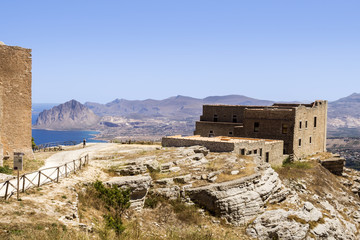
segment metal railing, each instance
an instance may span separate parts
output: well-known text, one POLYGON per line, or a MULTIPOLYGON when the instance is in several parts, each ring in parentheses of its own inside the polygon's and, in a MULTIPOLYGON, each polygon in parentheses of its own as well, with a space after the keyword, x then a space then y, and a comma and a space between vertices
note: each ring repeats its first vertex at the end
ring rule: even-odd
MULTIPOLYGON (((20 175, 19 182, 19 192, 21 191, 23 193, 28 189, 34 187, 39 187, 44 184, 52 182, 55 183, 59 183, 60 178, 68 177, 71 173, 75 173, 80 170, 84 167, 89 164, 89 155, 86 155, 76 160, 70 161, 62 165, 54 167, 44 168, 46 169, 41 169, 37 171, 20 175)), ((0 183, 0 198, 5 198, 5 200, 9 199, 14 194, 17 192, 17 177, 12 178, 0 183)))

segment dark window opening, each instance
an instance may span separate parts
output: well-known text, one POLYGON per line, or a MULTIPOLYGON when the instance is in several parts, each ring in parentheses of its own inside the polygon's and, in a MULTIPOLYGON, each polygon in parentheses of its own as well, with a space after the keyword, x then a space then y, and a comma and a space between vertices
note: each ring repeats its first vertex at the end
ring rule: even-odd
POLYGON ((269 152, 266 152, 265 159, 266 162, 269 162, 269 152))
POLYGON ((248 151, 248 155, 251 155, 252 153, 252 151, 248 151))
POLYGON ((299 147, 301 147, 301 139, 299 139, 299 147))
POLYGON ((237 122, 237 115, 233 115, 233 117, 232 122, 235 123, 237 122))
POLYGON ((287 134, 288 132, 288 125, 286 124, 282 124, 282 134, 287 134))
POLYGON ((218 121, 218 116, 219 115, 215 114, 214 115, 213 121, 216 122, 218 121))
POLYGON ((257 154, 257 150, 254 150, 254 154, 257 154))
POLYGON ((229 132, 229 136, 232 136, 233 134, 233 132, 229 132))
POLYGON ((311 145, 312 141, 312 137, 309 138, 309 142, 311 145))
POLYGON ((317 117, 314 117, 314 127, 318 126, 317 125, 317 117))
POLYGON ((241 149, 241 155, 245 155, 245 149, 241 149))
POLYGON ((259 132, 259 128, 260 124, 259 122, 255 122, 254 125, 254 132, 259 132))
POLYGON ((209 133, 209 137, 214 137, 214 135, 213 130, 210 130, 209 133))
POLYGON ((259 151, 259 155, 262 156, 262 148, 260 148, 259 151))
POLYGON ((305 128, 309 127, 308 126, 308 121, 305 121, 305 128))
POLYGON ((302 121, 300 121, 299 123, 299 127, 301 130, 302 126, 302 121))

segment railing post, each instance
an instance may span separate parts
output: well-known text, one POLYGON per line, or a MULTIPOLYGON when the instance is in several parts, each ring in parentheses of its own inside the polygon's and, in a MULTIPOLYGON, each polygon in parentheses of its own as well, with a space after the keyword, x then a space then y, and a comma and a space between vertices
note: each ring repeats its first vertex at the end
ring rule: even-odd
POLYGON ((79 166, 79 170, 81 170, 81 166, 82 162, 81 160, 82 158, 80 156, 79 162, 80 162, 79 166))
POLYGON ((76 165, 75 160, 73 160, 74 166, 74 173, 76 173, 76 165))
POLYGON ((24 193, 25 191, 25 174, 21 177, 23 177, 23 188, 22 192, 24 193))
POLYGON ((8 184, 6 185, 5 196, 5 201, 7 198, 7 196, 9 184, 9 180, 5 182, 8 184))
POLYGON ((59 183, 59 168, 61 167, 57 167, 57 183, 59 183))
POLYGON ((65 176, 67 179, 67 163, 65 163, 65 176))
POLYGON ((38 183, 38 187, 40 187, 40 183, 41 175, 41 171, 37 172, 39 173, 38 183))

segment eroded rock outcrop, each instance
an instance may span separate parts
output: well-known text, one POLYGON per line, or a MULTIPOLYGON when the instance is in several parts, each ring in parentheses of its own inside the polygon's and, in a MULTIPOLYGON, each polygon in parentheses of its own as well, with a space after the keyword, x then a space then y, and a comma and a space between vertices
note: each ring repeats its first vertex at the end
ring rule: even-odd
POLYGON ((190 199, 195 202, 204 207, 211 212, 225 219, 229 222, 235 225, 243 224, 252 219, 264 211, 264 206, 267 201, 276 199, 280 201, 285 198, 287 191, 281 191, 284 189, 278 175, 268 164, 265 164, 260 167, 256 173, 250 176, 226 182, 216 184, 212 184, 207 186, 187 189, 186 192, 190 199), (282 193, 284 196, 280 198, 279 193, 282 193))
POLYGON ((316 208, 309 202, 305 202, 303 208, 297 211, 286 211, 281 209, 266 211, 255 219, 252 224, 250 224, 246 231, 249 236, 259 239, 307 239, 307 237, 311 239, 357 239, 355 233, 356 233, 356 229, 355 225, 345 221, 342 221, 337 218, 331 218, 325 217, 320 210, 316 208))
POLYGON ((137 176, 115 177, 105 183, 110 186, 116 185, 120 188, 130 188, 131 192, 130 198, 131 208, 138 210, 143 208, 146 195, 147 195, 152 180, 150 176, 146 175, 137 175, 137 176))

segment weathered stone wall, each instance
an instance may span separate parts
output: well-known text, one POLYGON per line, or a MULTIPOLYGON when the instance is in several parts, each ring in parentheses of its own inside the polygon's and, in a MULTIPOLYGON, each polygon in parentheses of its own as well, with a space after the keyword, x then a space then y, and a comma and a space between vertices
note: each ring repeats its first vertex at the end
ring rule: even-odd
POLYGON ((241 154, 241 150, 244 149, 245 155, 253 156, 257 156, 258 157, 264 162, 268 162, 272 165, 281 165, 284 158, 283 151, 283 141, 270 141, 262 139, 257 140, 253 141, 252 140, 240 142, 235 143, 235 146, 234 151, 239 154, 241 154), (266 154, 268 153, 268 159, 266 159, 266 154))
POLYGON ((188 147, 198 145, 203 146, 210 150, 210 151, 217 152, 230 152, 234 150, 234 143, 230 142, 224 142, 214 141, 210 139, 208 141, 202 140, 191 139, 179 138, 167 137, 163 137, 162 140, 162 146, 165 147, 188 147))
POLYGON ((241 123, 233 123, 215 122, 197 121, 196 124, 196 130, 194 131, 194 135, 199 135, 205 137, 209 137, 211 133, 209 132, 212 131, 213 136, 234 136, 235 127, 239 126, 243 126, 242 125, 241 123))
POLYGON ((271 141, 263 139, 251 139, 223 138, 189 137, 174 136, 170 137, 166 137, 162 138, 162 147, 188 147, 198 145, 203 146, 213 152, 231 152, 233 151, 238 154, 242 154, 242 149, 245 156, 256 156, 264 162, 268 162, 273 165, 281 165, 284 157, 282 153, 283 149, 283 141, 277 140, 273 140, 271 141), (268 160, 267 157, 267 152, 268 154, 268 160))
POLYGON ((13 152, 16 151, 24 152, 26 154, 32 154, 31 145, 31 77, 32 79, 31 71, 32 63, 31 54, 31 50, 19 47, 0 45, 0 119, 0 140, 3 147, 3 154, 12 156, 13 152))
POLYGON ((214 136, 228 136, 254 138, 273 139, 284 141, 283 154, 295 154, 297 159, 302 157, 326 151, 326 139, 327 101, 316 101, 311 104, 275 104, 270 107, 264 106, 237 106, 215 105, 203 105, 203 114, 200 118, 200 121, 196 123, 196 129, 194 133, 207 138, 211 134, 214 136), (316 128, 314 126, 314 116, 317 120, 316 128), (298 142, 301 138, 301 144, 298 142), (286 127, 287 131, 283 131, 286 127))
POLYGON ((325 152, 326 150, 327 113, 327 101, 316 101, 313 107, 309 107, 301 106, 297 108, 295 120, 294 137, 293 145, 294 153, 298 158, 300 158, 320 152, 325 152), (316 128, 314 125, 314 119, 316 116, 316 128), (301 145, 298 143, 301 138, 301 145), (300 121, 301 123, 301 129, 300 126, 300 121))
POLYGON ((292 153, 293 143, 294 120, 295 118, 295 109, 276 109, 266 108, 262 109, 259 108, 255 109, 246 109, 245 112, 244 124, 243 128, 236 128, 235 132, 235 136, 271 139, 284 140, 285 153, 292 153), (283 124, 287 124, 288 130, 286 134, 283 133, 282 128, 283 124), (254 130, 254 125, 256 121, 259 125, 257 133, 254 130))

